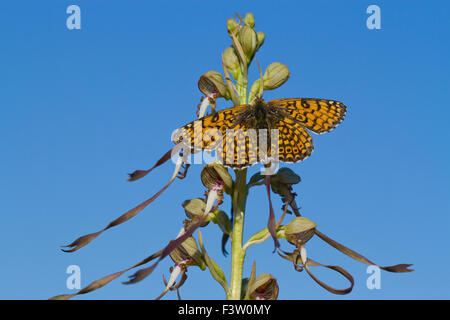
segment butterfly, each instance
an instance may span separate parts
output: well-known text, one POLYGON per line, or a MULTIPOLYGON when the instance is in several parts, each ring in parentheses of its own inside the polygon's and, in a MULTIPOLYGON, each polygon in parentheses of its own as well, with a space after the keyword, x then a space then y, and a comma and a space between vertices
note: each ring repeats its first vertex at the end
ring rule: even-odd
POLYGON ((341 102, 332 100, 308 98, 299 98, 277 99, 266 102, 260 98, 256 98, 251 104, 239 105, 216 112, 187 124, 176 130, 172 136, 172 141, 176 144, 182 143, 192 153, 206 150, 210 152, 216 151, 217 158, 224 166, 236 169, 242 169, 259 162, 279 161, 289 163, 295 163, 303 160, 311 154, 314 148, 313 140, 308 130, 320 134, 331 131, 344 119, 346 112, 346 106, 341 102))

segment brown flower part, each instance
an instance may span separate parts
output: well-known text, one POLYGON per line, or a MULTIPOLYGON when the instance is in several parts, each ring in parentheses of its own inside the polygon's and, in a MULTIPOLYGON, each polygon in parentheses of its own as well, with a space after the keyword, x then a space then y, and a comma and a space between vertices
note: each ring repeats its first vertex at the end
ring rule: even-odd
POLYGON ((283 254, 279 253, 280 256, 292 262, 296 271, 302 271, 304 268, 314 281, 330 292, 337 294, 346 294, 352 291, 354 284, 354 280, 350 273, 338 266, 328 265, 324 265, 307 257, 305 245, 307 241, 309 241, 313 235, 317 235, 323 240, 338 250, 350 257, 360 262, 370 265, 374 265, 384 270, 391 272, 409 272, 414 271, 407 268, 412 264, 401 264, 383 267, 379 266, 368 259, 319 232, 316 228, 316 224, 308 219, 303 217, 297 217, 285 227, 285 235, 287 240, 296 246, 296 249, 291 253, 280 250, 283 254), (330 269, 339 273, 349 280, 350 286, 344 289, 336 289, 326 284, 317 278, 308 268, 314 266, 320 266, 330 269))
POLYGON ((188 238, 202 225, 208 214, 213 208, 214 202, 220 200, 219 196, 223 187, 224 186, 218 183, 209 191, 204 214, 191 221, 191 223, 184 233, 180 234, 175 240, 170 241, 168 245, 163 249, 159 258, 152 266, 142 269, 138 271, 134 274, 130 276, 130 280, 123 284, 133 284, 138 282, 142 280, 150 274, 151 274, 158 264, 163 259, 188 238))
POLYGON ((280 247, 280 245, 276 235, 276 224, 274 212, 271 200, 270 193, 270 175, 266 175, 265 179, 266 183, 266 189, 268 197, 269 205, 269 217, 267 226, 270 234, 271 235, 275 246, 274 251, 275 253, 276 249, 280 247))
POLYGON ((154 166, 147 170, 137 170, 130 174, 129 173, 129 177, 128 181, 135 181, 145 176, 152 171, 152 170, 168 161, 174 153, 175 154, 182 149, 182 144, 178 144, 168 151, 156 162, 154 166))

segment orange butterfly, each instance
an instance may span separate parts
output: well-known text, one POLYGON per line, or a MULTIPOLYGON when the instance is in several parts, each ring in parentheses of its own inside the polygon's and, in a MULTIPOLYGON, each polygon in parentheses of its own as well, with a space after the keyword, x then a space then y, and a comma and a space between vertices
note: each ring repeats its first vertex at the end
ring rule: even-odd
POLYGON ((294 98, 272 100, 266 103, 261 99, 255 99, 252 104, 241 105, 218 111, 190 123, 178 129, 172 137, 173 142, 177 144, 181 142, 192 152, 197 152, 203 150, 215 150, 220 161, 221 159, 224 166, 236 169, 241 169, 266 159, 284 162, 293 163, 303 160, 311 154, 314 148, 312 138, 307 129, 319 134, 331 131, 344 119, 346 112, 346 107, 343 103, 332 100, 305 98, 294 98), (267 138, 268 142, 261 145, 261 138, 267 138), (279 133, 274 137, 273 132, 279 133))

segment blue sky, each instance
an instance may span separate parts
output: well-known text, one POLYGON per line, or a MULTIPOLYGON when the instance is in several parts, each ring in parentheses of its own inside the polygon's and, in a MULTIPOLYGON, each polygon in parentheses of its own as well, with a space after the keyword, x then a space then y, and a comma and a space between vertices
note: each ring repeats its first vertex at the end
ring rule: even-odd
MULTIPOLYGON (((313 282, 306 273, 295 273, 291 264, 272 253, 272 241, 248 249, 244 272, 249 275, 252 261, 256 259, 257 273, 269 272, 278 278, 281 299, 450 299, 448 265, 450 261, 447 236, 450 225, 450 156, 448 123, 450 106, 448 1, 435 1, 424 6, 420 1, 295 1, 54 1, 2 1, 0 5, 0 140, 2 172, 0 187, 0 236, 1 270, 0 299, 45 299, 57 294, 75 292, 66 288, 67 266, 80 265, 83 287, 98 278, 130 266, 158 250, 177 234, 184 216, 181 201, 202 196, 204 189, 200 180, 201 165, 194 166, 185 180, 175 182, 167 191, 136 218, 105 233, 83 249, 69 255, 58 248, 81 235, 95 231, 156 192, 168 180, 174 165, 168 162, 140 181, 128 183, 126 173, 150 167, 171 145, 170 136, 174 129, 193 120, 201 95, 197 88, 198 77, 209 70, 221 70, 220 53, 231 43, 225 28, 226 18, 251 11, 256 15, 256 30, 266 32, 266 42, 257 54, 263 68, 276 60, 289 66, 292 78, 280 88, 265 94, 266 100, 290 97, 314 97, 340 100, 348 106, 347 118, 334 132, 314 137, 315 152, 301 164, 287 165, 303 178, 295 187, 303 215, 316 222, 319 230, 381 265, 412 263, 415 272, 405 274, 381 273, 381 290, 366 289, 366 266, 347 257, 317 239, 308 242, 308 256, 323 263, 342 266, 353 274, 356 282, 353 292, 345 296, 332 295, 313 282), (66 7, 74 3, 81 7, 82 30, 66 29, 66 7), (366 8, 373 3, 381 7, 381 30, 368 30, 366 8)), ((134 286, 121 285, 132 272, 81 299, 154 299, 163 289, 161 274, 168 276, 169 258, 151 276, 134 286)), ((224 292, 208 273, 192 267, 181 294, 184 299, 224 299, 224 292)), ((266 226, 268 211, 264 187, 254 188, 248 199, 245 238, 266 226)), ((214 224, 202 229, 208 251, 229 277, 230 259, 221 255, 219 229, 214 224)), ((340 288, 348 283, 331 272, 316 269, 317 276, 340 288)), ((277 216, 282 202, 273 195, 277 216)), ((256 66, 252 66, 251 81, 258 77, 256 66)), ((229 101, 219 100, 220 108, 232 106, 229 101)), ((176 299, 176 294, 168 293, 167 299, 176 299)), ((249 170, 249 176, 258 170, 255 166, 249 170)), ((229 212, 229 200, 222 207, 229 212)))

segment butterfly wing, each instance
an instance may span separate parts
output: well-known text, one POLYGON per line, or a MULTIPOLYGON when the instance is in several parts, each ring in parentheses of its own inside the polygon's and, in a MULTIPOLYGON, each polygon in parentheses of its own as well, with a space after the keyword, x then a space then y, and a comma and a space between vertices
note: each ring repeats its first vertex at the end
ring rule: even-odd
POLYGON ((301 161, 308 157, 314 149, 313 140, 308 131, 301 125, 290 119, 283 119, 278 122, 279 139, 278 156, 279 161, 290 163, 293 163, 301 161))
POLYGON ((182 142, 196 152, 210 148, 214 148, 217 144, 218 138, 213 136, 221 135, 225 137, 226 129, 240 128, 242 125, 237 124, 236 121, 239 114, 249 106, 247 105, 241 105, 222 110, 189 123, 175 131, 172 136, 172 141, 176 144, 182 142))
POLYGON ((314 132, 319 134, 331 131, 344 119, 346 112, 346 106, 342 103, 338 101, 321 99, 303 98, 293 98, 291 99, 279 99, 270 101, 266 104, 280 108, 283 110, 306 128, 314 132))

